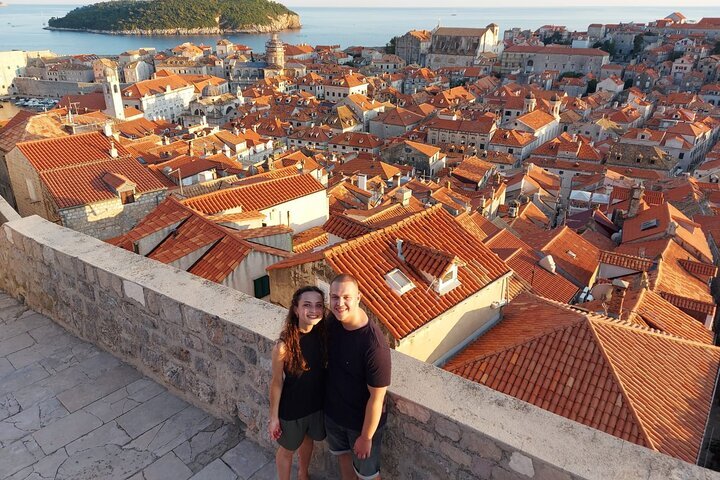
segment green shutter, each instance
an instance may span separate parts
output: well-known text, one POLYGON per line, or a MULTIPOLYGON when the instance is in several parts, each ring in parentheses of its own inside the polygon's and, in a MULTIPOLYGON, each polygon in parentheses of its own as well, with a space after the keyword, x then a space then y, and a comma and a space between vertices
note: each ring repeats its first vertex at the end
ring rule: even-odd
POLYGON ((262 298, 270 294, 270 290, 269 275, 264 276, 254 280, 254 294, 256 298, 262 298))

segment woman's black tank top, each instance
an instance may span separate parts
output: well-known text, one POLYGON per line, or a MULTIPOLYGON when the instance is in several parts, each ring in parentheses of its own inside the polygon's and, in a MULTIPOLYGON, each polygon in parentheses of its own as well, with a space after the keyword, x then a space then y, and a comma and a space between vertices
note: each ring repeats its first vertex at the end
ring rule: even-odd
POLYGON ((296 420, 318 411, 322 410, 325 393, 325 370, 322 345, 323 339, 318 328, 314 328, 310 333, 300 335, 300 345, 302 353, 309 369, 298 376, 290 375, 286 370, 279 407, 279 417, 285 420, 296 420))

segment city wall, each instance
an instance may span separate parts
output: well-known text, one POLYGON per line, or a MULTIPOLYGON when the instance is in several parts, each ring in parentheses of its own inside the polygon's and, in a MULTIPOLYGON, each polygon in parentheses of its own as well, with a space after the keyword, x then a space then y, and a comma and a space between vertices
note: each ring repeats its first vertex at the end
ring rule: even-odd
MULTIPOLYGON (((19 219, 0 198, 0 222, 9 221, 0 227, 0 288, 76 334, 118 356, 190 402, 219 417, 240 422, 249 438, 270 447, 265 430, 268 403, 267 388, 270 378, 270 352, 285 313, 281 308, 64 228, 35 216, 19 219)), ((720 479, 720 474, 673 459, 568 420, 393 351, 393 378, 389 393, 389 422, 383 450, 383 467, 388 479, 537 479, 546 480, 591 479, 720 479)), ((332 463, 321 448, 317 469, 331 478, 337 477, 332 463)))
POLYGON ((26 77, 17 77, 14 79, 15 95, 22 96, 47 97, 61 98, 62 96, 71 95, 85 94, 94 92, 100 88, 99 84, 93 83, 62 81, 43 80, 26 77))

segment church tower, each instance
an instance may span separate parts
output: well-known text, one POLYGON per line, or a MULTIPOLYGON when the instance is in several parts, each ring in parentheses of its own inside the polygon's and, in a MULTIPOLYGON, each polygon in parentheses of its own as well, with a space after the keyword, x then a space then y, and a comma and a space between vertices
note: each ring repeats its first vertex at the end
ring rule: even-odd
POLYGON ((270 65, 276 66, 280 69, 283 69, 285 65, 284 46, 283 42, 279 40, 277 33, 273 33, 271 38, 266 44, 266 53, 267 63, 270 65))
POLYGON ((117 74, 112 68, 105 68, 104 72, 103 91, 106 109, 102 112, 112 117, 124 120, 124 109, 117 74))

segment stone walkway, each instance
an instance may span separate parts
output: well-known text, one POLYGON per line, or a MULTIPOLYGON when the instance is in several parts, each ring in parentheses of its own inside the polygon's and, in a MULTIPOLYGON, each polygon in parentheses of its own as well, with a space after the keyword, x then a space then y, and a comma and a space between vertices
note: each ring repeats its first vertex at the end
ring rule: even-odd
POLYGON ((193 480, 262 480, 276 478, 271 454, 243 437, 237 426, 218 420, 169 393, 166 389, 105 352, 75 337, 43 316, 26 308, 0 291, 0 479, 23 480, 72 479, 193 480))

